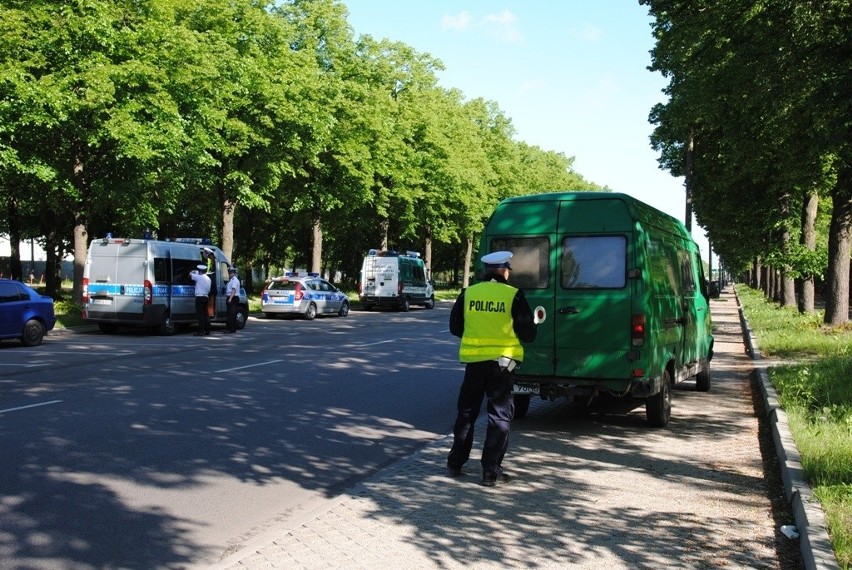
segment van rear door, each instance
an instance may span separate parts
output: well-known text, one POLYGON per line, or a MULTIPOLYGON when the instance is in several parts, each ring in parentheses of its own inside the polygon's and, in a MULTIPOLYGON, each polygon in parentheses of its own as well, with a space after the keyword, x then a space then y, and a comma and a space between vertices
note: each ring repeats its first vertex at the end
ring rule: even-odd
POLYGON ((554 310, 545 324, 553 329, 554 376, 599 379, 625 379, 630 377, 631 365, 628 356, 631 346, 631 300, 637 280, 628 278, 628 270, 634 265, 634 223, 626 204, 618 198, 563 200, 559 203, 557 251, 554 280, 554 310))
POLYGON ((555 265, 556 219, 553 214, 555 203, 551 200, 543 200, 533 197, 528 201, 518 199, 502 204, 496 209, 488 223, 485 248, 489 251, 511 251, 513 254, 509 284, 523 290, 531 308, 542 307, 548 316, 546 322, 538 327, 536 341, 524 344, 524 359, 521 369, 523 375, 552 376, 554 371, 554 333, 552 325, 555 295, 553 269, 555 265))
POLYGON ((87 308, 88 318, 95 320, 99 319, 141 323, 143 315, 142 311, 145 276, 145 266, 147 249, 144 243, 129 243, 119 240, 109 240, 108 242, 94 241, 90 247, 88 277, 89 302, 87 308))

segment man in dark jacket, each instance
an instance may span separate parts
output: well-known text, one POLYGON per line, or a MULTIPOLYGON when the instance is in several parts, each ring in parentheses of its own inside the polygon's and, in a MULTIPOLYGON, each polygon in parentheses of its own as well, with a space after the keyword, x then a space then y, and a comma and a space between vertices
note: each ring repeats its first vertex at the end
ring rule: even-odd
POLYGON ((480 282, 461 292, 454 305, 450 317, 450 333, 461 338, 458 359, 467 365, 458 400, 458 414, 454 426, 454 441, 448 457, 447 467, 451 475, 458 476, 470 456, 474 433, 474 425, 480 410, 483 398, 487 396, 488 425, 481 460, 483 485, 490 486, 509 481, 509 477, 502 469, 501 464, 508 446, 508 437, 514 412, 512 391, 514 370, 523 360, 524 351, 521 342, 531 342, 535 339, 537 330, 532 311, 522 291, 508 284, 512 252, 498 251, 482 257, 485 273, 480 282))

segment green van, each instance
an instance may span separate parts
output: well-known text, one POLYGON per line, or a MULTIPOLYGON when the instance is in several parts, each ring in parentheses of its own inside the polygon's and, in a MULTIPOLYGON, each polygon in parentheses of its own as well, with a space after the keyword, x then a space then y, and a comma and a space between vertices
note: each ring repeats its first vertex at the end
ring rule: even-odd
POLYGON ((539 323, 536 341, 525 346, 525 358, 515 377, 515 418, 526 415, 532 394, 551 401, 562 396, 586 403, 599 394, 645 399, 647 421, 654 427, 664 427, 671 418, 672 384, 694 378, 696 391, 709 391, 713 338, 707 286, 697 245, 680 221, 628 195, 608 192, 566 192, 513 197, 499 203, 485 227, 480 246, 480 252, 507 250, 514 253, 510 283, 524 290, 539 323))

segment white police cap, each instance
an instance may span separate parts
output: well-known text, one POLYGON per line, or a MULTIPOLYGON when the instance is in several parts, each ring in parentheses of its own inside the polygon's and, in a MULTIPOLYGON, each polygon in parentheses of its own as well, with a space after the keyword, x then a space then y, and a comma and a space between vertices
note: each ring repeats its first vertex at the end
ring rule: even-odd
POLYGON ((497 252, 493 252, 486 255, 481 258, 482 263, 488 268, 506 268, 511 269, 509 262, 513 255, 510 251, 498 251, 497 252))
POLYGON ((207 270, 207 266, 203 264, 199 264, 198 266, 197 264, 197 269, 202 271, 206 271, 207 270))

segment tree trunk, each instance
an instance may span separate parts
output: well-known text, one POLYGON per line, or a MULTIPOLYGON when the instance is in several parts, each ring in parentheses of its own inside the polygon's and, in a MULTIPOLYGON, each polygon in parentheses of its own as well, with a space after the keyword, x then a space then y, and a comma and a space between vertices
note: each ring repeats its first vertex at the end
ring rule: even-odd
POLYGON ((473 238, 471 235, 467 235, 464 267, 463 278, 463 282, 462 287, 467 288, 470 283, 470 271, 473 248, 473 238))
POLYGON ((8 222, 10 249, 10 273, 9 278, 19 279, 23 279, 23 269, 20 256, 21 226, 17 206, 17 200, 15 196, 9 195, 7 203, 8 222))
POLYGON ((687 230, 691 233, 692 229, 693 206, 692 194, 693 196, 694 166, 694 136, 692 131, 690 131, 688 142, 687 140, 685 162, 686 166, 685 179, 685 218, 684 223, 687 230))
POLYGON ((234 234, 234 223, 235 203, 226 197, 223 202, 221 237, 221 249, 227 259, 233 264, 234 262, 233 254, 234 234))
POLYGON ((828 239, 828 263, 826 289, 826 304, 824 322, 831 325, 842 325, 849 321, 849 285, 850 263, 850 228, 852 228, 852 200, 848 186, 852 180, 848 172, 846 176, 839 176, 837 186, 845 183, 843 188, 836 188, 832 200, 833 208, 828 239))
POLYGON ((756 257, 753 264, 754 268, 754 281, 752 285, 753 289, 762 290, 762 265, 760 257, 756 257))
POLYGON ((388 248, 389 219, 386 217, 381 220, 380 226, 381 236, 380 250, 387 250, 388 248))
POLYGON ((311 263, 311 272, 319 273, 321 269, 322 249, 323 235, 320 216, 318 212, 315 212, 312 217, 312 240, 311 263))
POLYGON ((427 230, 427 235, 425 240, 424 259, 425 266, 426 270, 427 280, 432 278, 432 235, 431 228, 427 230))
MULTIPOLYGON (((801 213, 801 221, 800 244, 806 249, 811 252, 815 251, 816 247, 816 221, 818 212, 819 196, 817 191, 813 190, 806 197, 804 201, 801 213)), ((815 309, 815 284, 813 275, 804 275, 799 282, 798 301, 798 310, 803 313, 812 313, 815 309)))
MULTIPOLYGON (((780 269, 779 279, 780 297, 781 305, 785 307, 792 307, 796 305, 795 282, 792 273, 792 267, 786 262, 780 269)), ((785 223, 781 232, 782 249, 788 257, 790 252, 791 235, 786 223, 785 223)), ((789 207, 785 205, 784 210, 785 214, 785 218, 789 218, 789 207)), ((789 195, 786 195, 784 202, 789 205, 789 195)))
MULTIPOLYGON (((46 231, 46 239, 45 250, 46 254, 45 275, 45 282, 46 294, 57 299, 61 292, 61 280, 56 269, 61 265, 61 253, 59 250, 59 240, 55 228, 55 223, 46 231)), ((48 218, 52 217, 53 213, 47 213, 48 218)))
POLYGON ((88 242, 88 236, 84 216, 82 212, 75 212, 74 216, 75 224, 73 229, 74 249, 74 260, 72 297, 75 303, 82 303, 82 298, 83 292, 82 287, 85 262, 87 256, 88 242))

